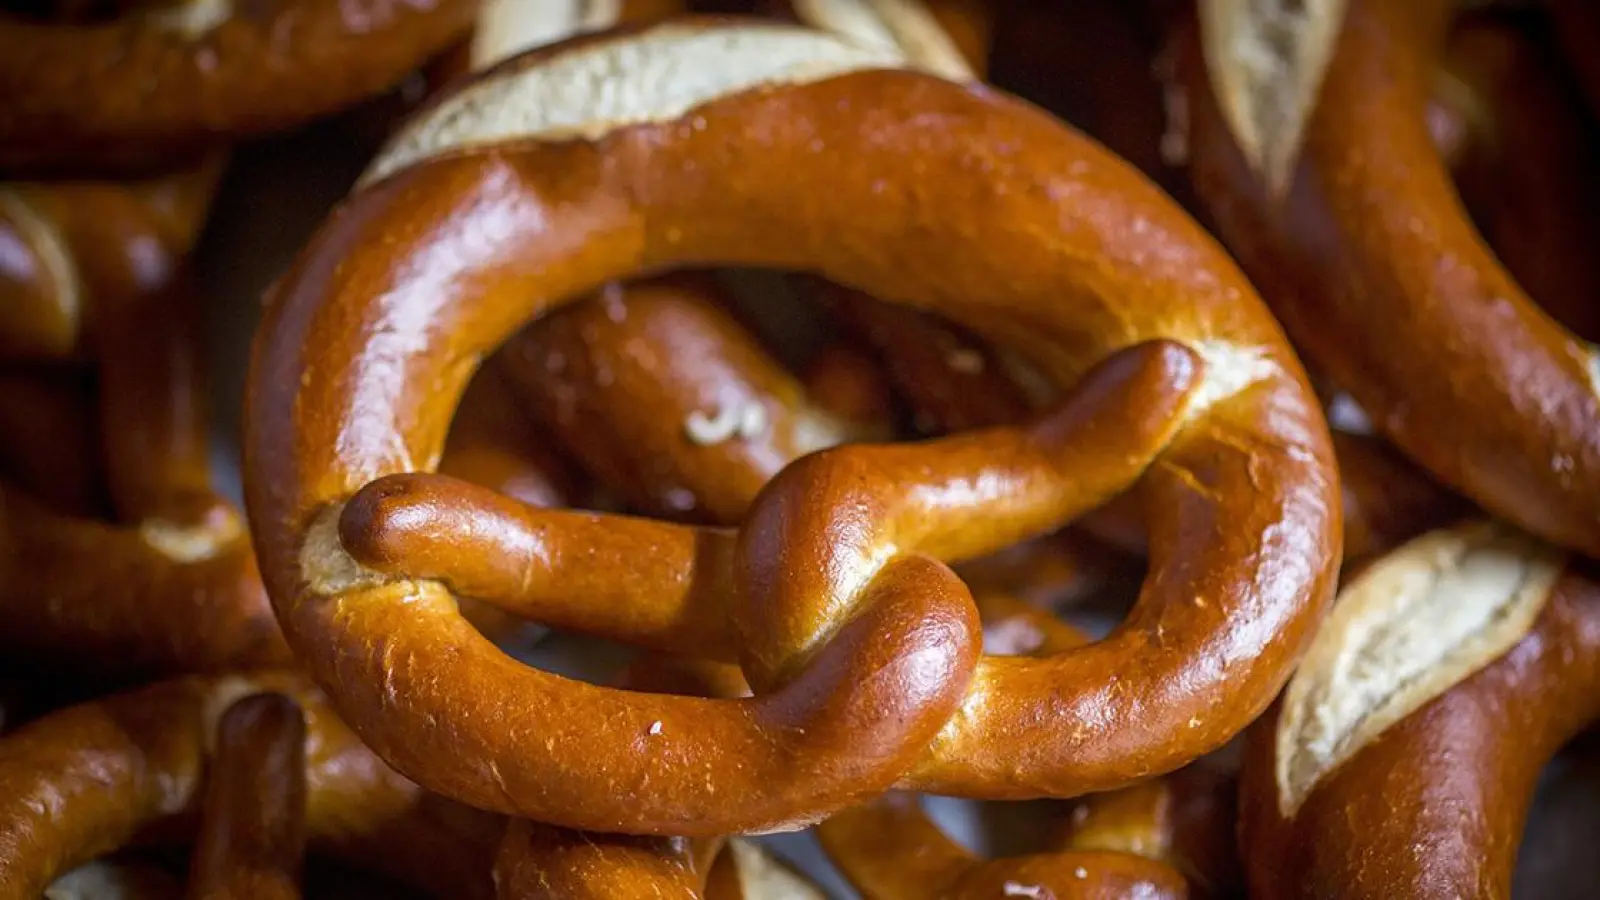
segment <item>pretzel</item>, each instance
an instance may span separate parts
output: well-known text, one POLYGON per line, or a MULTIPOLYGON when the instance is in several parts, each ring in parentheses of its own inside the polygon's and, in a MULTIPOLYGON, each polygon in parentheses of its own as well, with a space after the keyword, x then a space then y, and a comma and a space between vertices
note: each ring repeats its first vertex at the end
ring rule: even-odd
POLYGON ((1252 733, 1246 748, 1240 833, 1252 898, 1320 896, 1335 890, 1344 897, 1509 897, 1516 848, 1540 768, 1556 751, 1600 714, 1593 699, 1600 668, 1596 639, 1600 597, 1587 564, 1567 564, 1560 553, 1498 525, 1475 523, 1424 536, 1375 564, 1344 589, 1337 608, 1282 702, 1252 733))
POLYGON ((1092 795, 1075 801, 1068 818, 1070 825, 1062 844, 1067 850, 1129 853, 1163 862, 1183 874, 1194 897, 1243 897, 1243 875, 1234 833, 1237 819, 1237 778, 1201 761, 1171 774, 1112 792, 1092 795))
MULTIPOLYGON (((1128 853, 1093 850, 1056 852, 983 861, 948 838, 924 813, 913 795, 891 794, 835 815, 818 826, 817 834, 830 858, 866 900, 899 900, 916 897, 966 898, 1011 897, 1059 898, 1188 897, 1183 877, 1165 864, 1128 853)), ((1030 632, 1034 639, 1024 643, 986 641, 986 646, 1008 654, 1047 654, 1083 644, 1086 636, 1037 609, 1002 600, 984 611, 985 633, 1030 632)))
POLYGON ((0 15, 0 95, 9 99, 0 111, 0 167, 144 166, 202 146, 291 127, 352 105, 391 86, 410 70, 462 37, 472 23, 476 4, 470 0, 360 0, 330 5, 322 0, 273 0, 244 5, 229 0, 188 0, 145 11, 126 11, 110 21, 82 24, 51 24, 0 15))
POLYGON ((1557 321, 1585 339, 1600 337, 1600 316, 1590 301, 1588 287, 1600 276, 1589 250, 1594 244, 1593 210, 1600 205, 1600 179, 1589 165, 1600 151, 1587 108, 1557 61, 1552 39, 1510 22, 1482 15, 1463 17, 1452 30, 1428 119, 1437 144, 1442 135, 1450 146, 1440 146, 1441 156, 1449 163, 1466 205, 1495 255, 1534 301, 1557 321))
POLYGON ((204 763, 213 745, 214 722, 236 699, 263 691, 283 692, 301 705, 307 720, 306 826, 312 848, 344 857, 450 896, 481 897, 489 894, 487 873, 500 826, 491 819, 440 803, 378 761, 328 709, 325 701, 301 676, 262 673, 242 676, 180 678, 58 711, 0 738, 0 898, 36 898, 58 875, 191 813, 199 805, 204 763))
MULTIPOLYGON (((291 644, 377 753, 439 793, 485 808, 581 829, 697 835, 794 826, 900 783, 921 789, 1001 796, 1080 793, 1173 768, 1229 738, 1276 692, 1329 591, 1339 524, 1326 434, 1296 362, 1225 256, 1139 177, 1069 131, 1000 95, 894 69, 894 59, 811 33, 774 26, 677 24, 525 54, 443 98, 399 136, 282 282, 267 311, 250 380, 245 479, 259 552, 291 644), (767 486, 741 533, 733 613, 757 695, 749 702, 647 697, 582 686, 514 665, 464 625, 439 581, 379 573, 413 569, 405 553, 439 535, 444 567, 497 564, 480 550, 527 538, 505 517, 489 526, 482 496, 435 476, 401 474, 433 464, 449 407, 478 359, 530 315, 620 276, 687 263, 805 268, 897 301, 917 300, 1009 339, 1075 392, 1040 423, 913 448, 843 449, 806 457, 767 486), (975 670, 974 618, 960 583, 919 551, 960 560, 1046 530, 1137 480, 1158 459, 1141 488, 1166 515, 1152 521, 1155 578, 1132 622, 1106 641, 1052 660, 975 670), (414 289, 431 245, 490 209, 507 230, 463 256, 448 289, 414 289), (566 106, 496 107, 483 92, 533 93, 628 58, 627 72, 562 84, 584 103, 583 84, 627 105, 570 119, 566 106), (806 172, 816 141, 858 151, 828 178, 776 183, 745 167, 760 133, 760 171, 806 172), (961 501, 960 529, 915 506, 888 509, 886 495, 933 500, 951 483, 991 486, 961 501), (602 209, 632 209, 633 239, 549 240, 580 220, 591 235, 602 209), (928 528, 891 560, 866 563, 899 522, 928 528), (981 245, 969 238, 1035 215, 1063 224, 981 245), (708 67, 661 99, 650 66, 708 67), (917 205, 899 188, 907 140, 919 147, 917 205), (681 174, 715 147, 717 194, 681 174), (1216 516, 1233 523, 1223 544, 1184 526, 1216 516), (1049 680, 1055 727, 1040 735, 1037 685, 1049 680), (989 738, 1016 729, 1035 735, 1024 758, 989 738), (965 212, 958 230, 939 212, 979 195, 991 206, 965 212), (1084 218, 1075 212, 1096 197, 1128 219, 1084 218), (1127 664, 1159 631, 1164 650, 1154 663, 1127 664), (884 187, 873 215, 841 200, 870 194, 874 180, 884 187), (515 152, 490 141, 523 115, 515 152), (1119 297, 1063 313, 1060 296, 1119 297), (1084 246, 1094 246, 1093 274, 1064 262, 1084 246), (485 525, 452 533, 442 520, 462 513, 485 525), (825 572, 856 573, 852 585, 815 583, 825 572), (649 777, 651 790, 620 797, 616 788, 649 777), (971 684, 979 687, 952 728, 944 729, 971 684), (855 136, 868 120, 881 140, 869 145, 855 136), (1099 673, 1125 672, 1109 695, 1099 673), (1252 627, 1228 629, 1248 608, 1252 627), (850 498, 846 483, 877 487, 850 498)), ((596 560, 614 552, 686 546, 673 526, 593 520, 594 540, 553 528, 524 547, 560 569, 569 546, 596 560), (649 537, 632 546, 614 527, 649 537)), ((585 569, 640 610, 679 602, 684 583, 585 569)), ((516 587, 560 594, 572 582, 527 570, 516 587)), ((574 523, 581 517, 524 510, 521 521, 574 523)))
POLYGON ((1600 552, 1595 476, 1600 470, 1600 371, 1591 348, 1570 336, 1530 303, 1468 224, 1424 123, 1425 104, 1454 4, 1440 0, 1404 4, 1353 0, 1306 135, 1298 177, 1281 208, 1271 207, 1231 141, 1208 91, 1191 41, 1182 77, 1189 88, 1192 174, 1223 235, 1244 262, 1301 350, 1365 408, 1381 431, 1440 480, 1494 513, 1557 543, 1591 553, 1600 552))
POLYGON ((191 862, 190 898, 248 898, 293 900, 300 897, 300 874, 306 838, 306 722, 295 700, 281 694, 259 694, 235 701, 217 722, 215 749, 207 771, 200 830, 191 862))

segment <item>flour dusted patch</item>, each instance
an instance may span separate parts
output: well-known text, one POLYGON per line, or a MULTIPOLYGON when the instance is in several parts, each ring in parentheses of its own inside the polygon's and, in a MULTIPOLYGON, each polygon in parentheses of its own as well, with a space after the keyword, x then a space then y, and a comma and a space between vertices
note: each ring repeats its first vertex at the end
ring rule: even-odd
POLYGON ((856 71, 905 67, 902 55, 888 50, 857 46, 815 31, 776 24, 708 26, 670 23, 649 30, 575 46, 524 67, 511 66, 482 77, 407 123, 372 163, 358 184, 367 184, 428 159, 462 149, 508 141, 595 139, 628 125, 672 121, 709 102, 760 87, 809 83, 856 71))
POLYGON ((1565 555, 1527 535, 1495 522, 1478 522, 1428 533, 1391 553, 1346 586, 1287 689, 1275 739, 1280 810, 1292 816, 1321 779, 1391 726, 1502 655, 1526 634, 1545 603, 1562 570, 1565 555))

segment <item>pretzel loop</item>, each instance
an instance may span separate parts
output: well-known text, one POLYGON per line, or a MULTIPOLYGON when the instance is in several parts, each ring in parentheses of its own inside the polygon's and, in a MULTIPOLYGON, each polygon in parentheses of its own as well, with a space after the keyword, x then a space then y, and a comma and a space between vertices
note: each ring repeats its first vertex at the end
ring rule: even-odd
MULTIPOLYGON (((793 827, 896 783, 941 728, 939 745, 913 782, 1008 797, 1106 786, 1181 763, 1235 734, 1275 693, 1329 595, 1340 517, 1326 430, 1291 352, 1236 270, 1200 230, 1125 165, 1032 109, 990 91, 898 70, 894 57, 781 26, 678 23, 628 35, 582 39, 514 58, 442 99, 401 134, 279 285, 252 366, 246 445, 249 509, 278 615, 300 656, 379 755, 432 789, 478 806, 583 829, 692 835, 793 827), (744 702, 652 697, 580 685, 517 665, 465 625, 442 584, 387 576, 359 563, 340 538, 345 503, 375 479, 434 467, 452 403, 480 359, 522 323, 562 300, 639 272, 702 264, 808 269, 890 300, 936 309, 1031 357, 1064 387, 1119 352, 1156 361, 1149 371, 1116 358, 1066 405, 1096 400, 1104 376, 1158 410, 1143 422, 1119 409, 1065 420, 1086 437, 1066 458, 1094 466, 1082 487, 1061 481, 1032 509, 1009 478, 957 488, 961 476, 988 476, 972 448, 1018 454, 1020 445, 961 438, 925 449, 930 493, 913 501, 942 517, 975 509, 1005 537, 1029 532, 1144 473, 1155 574, 1134 620, 1109 641, 1025 670, 994 671, 967 691, 979 627, 966 588, 944 567, 916 551, 959 554, 985 545, 984 537, 931 523, 923 547, 880 546, 882 566, 859 593, 835 582, 778 600, 755 589, 811 555, 791 544, 829 522, 832 494, 809 499, 795 489, 818 477, 860 475, 834 457, 815 457, 762 496, 740 549, 737 621, 761 650, 747 661, 769 691, 744 702), (817 646, 817 631, 853 596, 861 613, 817 646), (1137 421, 1132 435, 1099 432, 1137 421)), ((888 466, 904 450, 844 462, 888 466)), ((1067 451, 1040 439, 1034 451, 1067 451)))

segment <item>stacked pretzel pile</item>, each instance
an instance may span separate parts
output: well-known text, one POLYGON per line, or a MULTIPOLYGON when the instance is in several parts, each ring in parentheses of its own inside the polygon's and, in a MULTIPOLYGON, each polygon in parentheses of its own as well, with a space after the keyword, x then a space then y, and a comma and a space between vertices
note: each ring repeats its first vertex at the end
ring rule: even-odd
MULTIPOLYGON (((1017 0, 767 0, 708 8, 675 0, 60 0, 0 3, 0 813, 0 900, 174 897, 822 897, 836 875, 866 898, 1507 898, 1540 772, 1600 714, 1600 544, 1600 256, 1600 14, 1584 0, 1514 4, 1373 0, 1028 3, 1017 0), (194 258, 218 190, 296 195, 294 180, 245 187, 226 174, 232 149, 321 121, 356 144, 379 135, 362 175, 266 289, 242 403, 244 505, 217 488, 205 323, 256 309, 204 291, 194 258), (1022 837, 1016 853, 978 856, 935 823, 922 794, 978 800, 1022 837), (759 835, 812 833, 836 872, 783 863, 759 835), (584 681, 538 665, 585 634, 584 681), (1051 799, 1045 825, 1018 817, 1031 799, 1051 799)), ((1600 883, 1600 871, 1565 872, 1538 885, 1600 883)))

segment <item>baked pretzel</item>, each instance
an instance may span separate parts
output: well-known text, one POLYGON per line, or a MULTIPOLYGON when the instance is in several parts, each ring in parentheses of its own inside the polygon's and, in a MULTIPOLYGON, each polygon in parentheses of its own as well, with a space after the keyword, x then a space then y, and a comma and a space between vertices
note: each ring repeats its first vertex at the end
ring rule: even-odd
POLYGON ((57 25, 0 13, 0 167, 145 166, 203 146, 291 127, 352 105, 391 86, 419 64, 465 35, 478 5, 472 0, 363 0, 328 5, 324 0, 269 0, 247 4, 221 0, 183 0, 122 12, 109 21, 57 25))
POLYGON ((0 739, 0 897, 34 900, 59 874, 147 835, 174 837, 164 830, 187 820, 200 803, 205 762, 213 747, 215 720, 239 698, 263 691, 283 692, 302 706, 308 723, 305 823, 312 849, 345 858, 448 896, 488 897, 488 871, 501 825, 492 819, 431 797, 381 763, 329 710, 324 699, 300 675, 266 674, 178 679, 55 712, 0 739))
POLYGON ((1499 525, 1475 523, 1424 536, 1381 560, 1344 588, 1334 612, 1279 706, 1253 730, 1246 749, 1241 800, 1241 842, 1253 897, 1507 897, 1518 844, 1539 771, 1556 751, 1600 714, 1595 686, 1600 677, 1600 598, 1587 563, 1566 563, 1559 552, 1499 525))
POLYGON ((1600 209, 1600 178, 1590 164, 1600 153, 1600 145, 1583 99, 1559 64, 1552 37, 1536 27, 1542 21, 1464 15, 1451 30, 1442 71, 1429 108, 1429 125, 1475 223, 1499 260, 1542 310, 1584 339, 1600 338, 1600 318, 1588 290, 1600 277, 1600 270, 1591 251, 1597 233, 1595 209, 1600 209))
POLYGON ((300 874, 306 842, 306 721, 295 700, 282 694, 260 694, 236 700, 217 722, 214 749, 207 769, 201 811, 201 824, 192 859, 188 895, 192 900, 242 898, 254 900, 295 900, 300 896, 300 874))
MULTIPOLYGON (((928 818, 913 795, 891 794, 844 811, 819 824, 816 833, 833 862, 866 900, 908 900, 923 897, 956 898, 1020 897, 1051 898, 1183 898, 1189 896, 1183 877, 1165 864, 1128 853, 1098 850, 1051 852, 1036 855, 983 860, 956 844, 928 818)), ((1033 638, 1022 643, 985 640, 989 651, 1010 654, 1048 654, 1083 644, 1086 636, 1036 608, 995 597, 997 602, 984 611, 985 634, 1029 633, 1033 638)))
POLYGON ((1217 224, 1309 361, 1351 394, 1382 432, 1435 476, 1492 512, 1556 543, 1600 554, 1600 483, 1600 367, 1592 348, 1564 331, 1529 301, 1471 228, 1425 125, 1425 108, 1455 4, 1444 0, 1395 4, 1380 0, 1352 0, 1315 112, 1310 118, 1295 184, 1279 207, 1270 203, 1233 142, 1211 97, 1192 39, 1182 71, 1189 90, 1191 173, 1217 224))
MULTIPOLYGON (((250 381, 245 478, 259 551, 291 643, 377 753, 439 792, 487 808, 588 830, 700 834, 794 826, 891 786, 996 796, 1080 793, 1172 769, 1229 738, 1276 693, 1330 590, 1339 520, 1326 431, 1295 360, 1226 257, 1136 174, 1054 122, 995 93, 898 70, 894 57, 781 26, 676 24, 528 53, 460 87, 403 131, 278 287, 264 320, 250 381), (768 485, 739 535, 733 614, 757 697, 738 702, 649 697, 584 686, 517 666, 462 623, 443 583, 418 576, 406 554, 436 536, 442 568, 542 562, 495 599, 528 591, 568 596, 573 558, 694 545, 694 530, 525 510, 491 519, 486 498, 439 477, 404 473, 433 466, 450 406, 480 357, 536 311, 640 270, 704 264, 806 268, 896 301, 927 303, 1024 351, 1073 394, 1040 423, 912 448, 846 448, 804 458, 768 485), (974 667, 976 623, 960 582, 919 551, 954 560, 978 555, 1051 527, 1138 480, 1149 469, 1155 577, 1129 623, 1105 641, 1047 661, 974 667), (856 151, 823 179, 773 181, 759 172, 806 172, 828 145, 856 151), (446 273, 425 262, 454 227, 477 233, 446 273), (498 108, 485 93, 526 96, 561 85, 562 104, 498 108), (657 65, 705 73, 660 97, 657 65), (887 558, 889 530, 915 520, 924 527, 887 558), (632 238, 593 230, 626 208, 632 238), (909 145, 918 146, 916 191, 901 187, 909 145), (1163 653, 1134 667, 1125 662, 1159 639, 1163 653), (960 509, 887 505, 890 495, 960 509), (503 229, 485 242, 480 228, 490 211, 503 229), (443 524, 458 514, 480 524, 466 533, 443 524), (1097 297, 1065 314, 1058 297, 1097 297), (842 198, 875 195, 871 215, 842 198), (1023 234, 1006 223, 1061 222, 1023 234), (1202 523, 1227 519, 1227 540, 1202 523), (1092 268, 1068 264, 1090 246, 1092 268)), ((646 610, 678 603, 691 582, 583 566, 584 576, 646 610)), ((694 573, 693 555, 672 561, 678 576, 694 573)))

